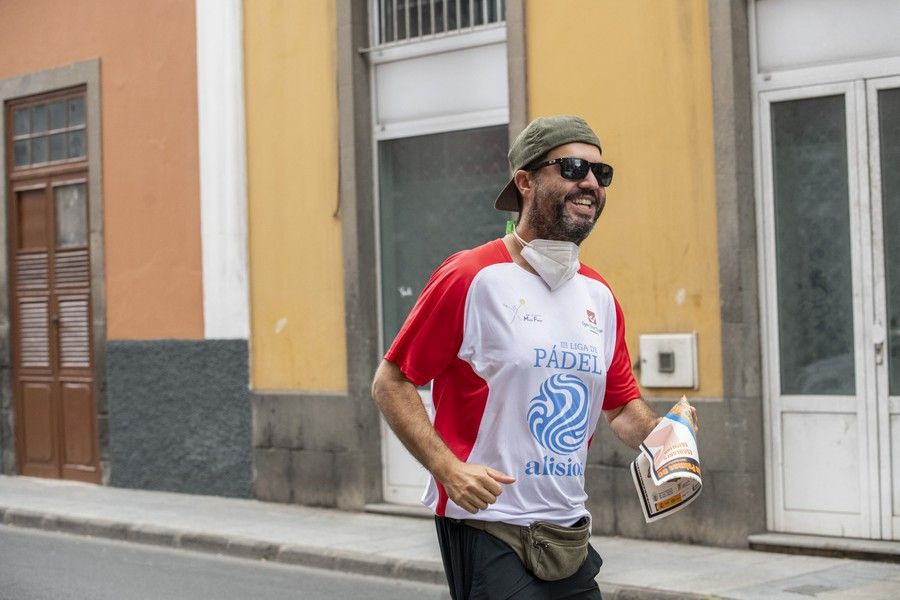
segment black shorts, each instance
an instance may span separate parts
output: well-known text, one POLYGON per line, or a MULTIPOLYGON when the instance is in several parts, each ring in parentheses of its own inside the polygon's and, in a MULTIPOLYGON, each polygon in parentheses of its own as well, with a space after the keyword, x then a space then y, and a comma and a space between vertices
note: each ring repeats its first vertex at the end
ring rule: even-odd
POLYGON ((602 600, 595 578, 602 564, 602 559, 590 545, 587 558, 577 572, 568 578, 552 582, 540 580, 526 570, 522 562, 509 546, 486 532, 470 527, 455 519, 435 517, 437 532, 445 571, 453 600, 503 600, 507 599, 538 600, 586 599, 602 600))

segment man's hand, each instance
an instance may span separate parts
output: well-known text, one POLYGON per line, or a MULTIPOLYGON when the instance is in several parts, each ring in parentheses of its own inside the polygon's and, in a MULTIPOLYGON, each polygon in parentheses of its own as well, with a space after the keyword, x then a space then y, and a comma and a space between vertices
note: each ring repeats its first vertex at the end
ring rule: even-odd
POLYGON ((435 473, 435 477, 440 481, 451 500, 468 512, 474 514, 496 502, 497 498, 502 492, 501 484, 509 484, 515 482, 515 478, 486 466, 478 464, 471 464, 463 462, 457 459, 447 467, 435 473))
POLYGON ((484 465, 470 464, 460 461, 439 436, 429 419, 415 385, 402 373, 397 365, 384 359, 379 367, 373 382, 373 398, 393 430, 401 441, 419 462, 442 484, 450 499, 465 510, 473 514, 495 502, 501 491, 501 484, 513 483, 515 478, 484 465))
POLYGON ((691 422, 693 426, 695 433, 699 433, 699 422, 696 408, 692 405, 690 405, 690 414, 691 422))

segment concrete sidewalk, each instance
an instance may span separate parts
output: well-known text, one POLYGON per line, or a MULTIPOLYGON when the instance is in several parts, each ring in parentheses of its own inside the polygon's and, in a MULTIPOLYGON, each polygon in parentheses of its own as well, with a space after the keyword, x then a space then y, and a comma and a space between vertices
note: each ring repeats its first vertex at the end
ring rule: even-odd
MULTIPOLYGON (((330 569, 443 584, 444 580, 432 522, 427 519, 341 511, 236 499, 121 489, 53 480, 0 476, 0 519, 4 524, 53 530, 330 569)), ((900 599, 900 564, 770 553, 596 536, 591 541, 605 561, 598 580, 605 599, 674 598, 722 598, 770 600, 811 598, 900 599)))

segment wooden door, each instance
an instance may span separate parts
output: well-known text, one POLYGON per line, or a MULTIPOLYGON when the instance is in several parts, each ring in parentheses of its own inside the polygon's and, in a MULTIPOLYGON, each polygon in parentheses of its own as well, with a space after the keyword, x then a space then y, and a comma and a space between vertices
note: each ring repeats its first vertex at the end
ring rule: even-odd
POLYGON ((12 132, 7 172, 9 176, 8 215, 10 312, 12 328, 16 449, 19 474, 97 482, 102 478, 99 467, 91 323, 91 295, 88 179, 84 130, 83 92, 75 91, 12 104, 7 111, 7 130, 12 132))

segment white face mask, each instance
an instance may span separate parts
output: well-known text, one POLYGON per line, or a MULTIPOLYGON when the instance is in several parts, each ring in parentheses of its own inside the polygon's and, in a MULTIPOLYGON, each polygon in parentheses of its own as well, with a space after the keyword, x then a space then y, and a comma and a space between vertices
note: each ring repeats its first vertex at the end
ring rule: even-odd
POLYGON ((572 242, 540 239, 535 239, 530 242, 526 242, 513 230, 513 234, 522 246, 521 255, 553 291, 572 278, 577 272, 580 267, 579 259, 579 246, 572 242))

